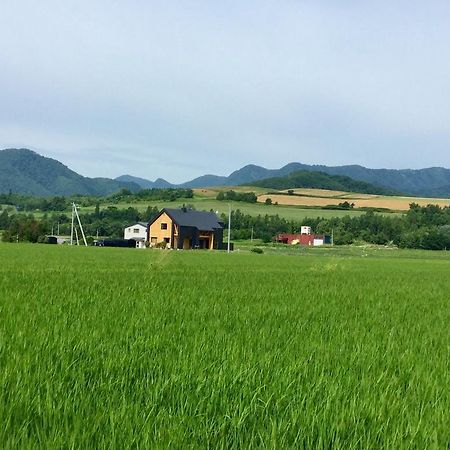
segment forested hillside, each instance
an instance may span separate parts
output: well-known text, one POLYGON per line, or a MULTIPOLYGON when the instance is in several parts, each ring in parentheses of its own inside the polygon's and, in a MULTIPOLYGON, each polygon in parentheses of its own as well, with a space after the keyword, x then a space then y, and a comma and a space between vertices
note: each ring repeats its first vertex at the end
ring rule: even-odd
POLYGON ((123 188, 136 190, 140 187, 133 183, 121 182, 105 178, 90 178, 84 177, 71 170, 57 160, 44 157, 28 149, 8 149, 0 151, 0 193, 12 192, 42 196, 83 194, 84 195, 107 195, 118 191, 123 188))
MULTIPOLYGON (((247 165, 233 172, 228 176, 205 175, 178 185, 182 187, 194 188, 201 187, 226 186, 248 185, 263 179, 281 177, 298 171, 309 172, 320 172, 333 175, 345 176, 390 190, 414 196, 435 197, 450 197, 450 169, 437 167, 414 170, 406 169, 402 170, 390 169, 372 169, 357 165, 338 166, 310 165, 294 162, 277 169, 268 169, 253 164, 247 165)), ((151 181, 125 176, 117 178, 136 182, 143 187, 177 187, 164 180, 151 181)))
POLYGON ((370 194, 388 195, 397 193, 395 191, 384 188, 368 183, 362 181, 358 181, 346 176, 335 176, 320 172, 297 171, 284 176, 265 179, 251 183, 250 185, 254 186, 270 188, 279 190, 283 190, 297 188, 305 188, 322 189, 351 192, 356 192, 370 194))
POLYGON ((153 181, 128 175, 124 175, 115 179, 83 177, 56 160, 44 157, 28 149, 7 149, 0 152, 0 192, 13 192, 37 195, 71 195, 76 194, 99 195, 107 195, 124 188, 135 190, 142 188, 187 188, 247 185, 270 178, 278 178, 298 172, 321 173, 318 177, 324 181, 325 188, 366 192, 364 187, 369 185, 376 187, 375 193, 384 194, 398 192, 412 196, 435 197, 450 197, 450 169, 437 167, 417 170, 371 169, 356 165, 330 167, 321 165, 309 165, 298 163, 290 163, 278 169, 269 169, 251 164, 234 171, 228 176, 205 175, 177 185, 160 178, 153 181), (366 184, 358 185, 354 183, 349 187, 347 182, 333 183, 329 180, 325 183, 324 174, 347 177, 366 184))

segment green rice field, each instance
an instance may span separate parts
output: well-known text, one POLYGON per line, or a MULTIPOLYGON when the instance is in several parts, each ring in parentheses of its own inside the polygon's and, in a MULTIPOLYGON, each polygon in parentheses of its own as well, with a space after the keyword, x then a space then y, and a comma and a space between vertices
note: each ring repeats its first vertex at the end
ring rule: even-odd
POLYGON ((231 449, 270 448, 338 448, 347 449, 448 448, 450 444, 450 261, 447 251, 436 253, 392 250, 321 250, 286 254, 273 250, 260 255, 244 250, 234 253, 94 248, 23 244, 0 244, 0 448, 215 448, 231 449))

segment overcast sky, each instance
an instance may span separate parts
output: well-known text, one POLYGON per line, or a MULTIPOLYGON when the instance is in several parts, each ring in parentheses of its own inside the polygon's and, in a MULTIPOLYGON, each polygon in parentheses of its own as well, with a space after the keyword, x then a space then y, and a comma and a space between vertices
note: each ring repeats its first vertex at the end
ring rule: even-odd
POLYGON ((0 3, 0 148, 23 146, 57 159, 83 175, 113 177, 126 173, 151 179, 162 177, 177 183, 207 173, 225 175, 250 162, 274 169, 292 161, 332 165, 359 164, 371 167, 410 168, 450 165, 450 1, 446 1, 261 0, 211 1, 93 0, 17 0, 0 3))

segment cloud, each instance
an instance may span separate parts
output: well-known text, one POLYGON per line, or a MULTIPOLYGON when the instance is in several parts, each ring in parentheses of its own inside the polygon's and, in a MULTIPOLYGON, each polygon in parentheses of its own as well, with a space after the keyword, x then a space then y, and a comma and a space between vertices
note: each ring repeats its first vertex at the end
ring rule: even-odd
POLYGON ((19 0, 2 7, 0 19, 0 103, 0 146, 27 146, 56 158, 89 176, 113 176, 129 173, 150 178, 162 177, 178 182, 208 172, 227 174, 247 162, 277 167, 291 161, 332 164, 358 163, 378 167, 417 167, 435 165, 449 166, 450 62, 446 56, 449 33, 450 5, 446 2, 303 2, 299 1, 199 2, 88 1, 44 2, 19 0))

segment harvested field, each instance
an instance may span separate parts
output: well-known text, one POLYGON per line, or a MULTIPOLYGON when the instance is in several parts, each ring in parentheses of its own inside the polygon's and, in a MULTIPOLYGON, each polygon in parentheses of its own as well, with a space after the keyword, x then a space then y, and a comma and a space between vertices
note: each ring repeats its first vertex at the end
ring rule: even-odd
POLYGON ((271 189, 247 186, 238 186, 236 187, 218 187, 194 189, 194 193, 197 198, 212 199, 216 197, 218 192, 228 190, 233 190, 237 192, 247 192, 254 191, 258 196, 258 203, 264 203, 267 198, 271 198, 273 203, 277 202, 280 205, 290 206, 323 207, 331 205, 337 205, 345 201, 355 204, 355 208, 383 208, 395 211, 408 211, 410 203, 416 203, 422 206, 433 204, 443 207, 450 205, 450 199, 391 196, 385 196, 370 194, 320 189, 311 189, 303 188, 293 189, 295 195, 286 195, 289 190, 279 191, 280 193, 268 194, 271 189))
MULTIPOLYGON (((314 189, 302 188, 300 189, 294 189, 294 194, 300 195, 317 197, 336 198, 342 198, 344 199, 349 198, 360 199, 373 198, 377 198, 381 196, 373 194, 351 193, 343 191, 339 191, 320 189, 314 189)), ((286 193, 290 190, 284 190, 280 192, 284 192, 286 193)))
POLYGON ((397 211, 408 211, 410 203, 416 203, 421 206, 425 206, 429 204, 434 204, 443 207, 450 205, 450 199, 421 198, 405 197, 373 196, 370 198, 361 198, 361 194, 348 194, 348 196, 337 198, 321 196, 321 197, 300 196, 278 195, 280 194, 268 195, 266 194, 258 196, 258 202, 264 203, 267 198, 271 198, 272 202, 276 202, 280 205, 307 206, 315 206, 322 207, 330 205, 337 205, 345 201, 355 204, 355 208, 371 207, 372 208, 384 208, 397 211))

